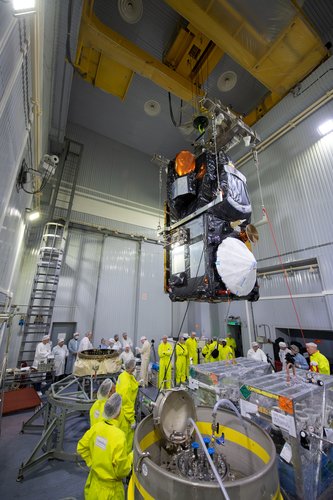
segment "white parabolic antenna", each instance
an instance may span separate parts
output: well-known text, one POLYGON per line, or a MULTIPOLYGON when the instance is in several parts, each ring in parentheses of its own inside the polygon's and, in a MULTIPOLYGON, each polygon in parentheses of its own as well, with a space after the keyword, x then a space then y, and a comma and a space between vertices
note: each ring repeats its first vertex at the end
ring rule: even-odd
POLYGON ((228 289, 234 294, 238 296, 247 296, 252 290, 256 281, 257 262, 253 254, 246 246, 243 242, 235 238, 228 237, 218 246, 216 261, 216 267, 219 274, 228 289))

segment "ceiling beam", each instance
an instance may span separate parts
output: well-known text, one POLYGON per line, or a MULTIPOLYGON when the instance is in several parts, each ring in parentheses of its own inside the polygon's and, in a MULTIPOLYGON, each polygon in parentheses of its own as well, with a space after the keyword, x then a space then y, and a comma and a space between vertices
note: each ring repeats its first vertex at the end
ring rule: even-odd
POLYGON ((202 85, 221 59, 223 55, 223 51, 218 47, 208 38, 201 33, 189 23, 186 27, 181 26, 170 48, 163 58, 163 62, 178 73, 191 81, 197 81, 202 85))
POLYGON ((114 73, 110 65, 116 63, 119 72, 123 67, 123 78, 118 78, 117 91, 111 92, 124 97, 132 76, 128 72, 133 72, 151 80, 160 87, 186 101, 191 101, 194 94, 203 95, 202 91, 197 87, 194 82, 186 78, 132 43, 128 40, 102 23, 93 12, 93 0, 85 0, 82 14, 75 65, 85 79, 98 86, 110 92, 105 86, 111 87, 112 80, 114 73), (121 83, 121 79, 126 89, 120 89, 121 83))
POLYGON ((285 95, 294 86, 312 71, 327 55, 327 50, 323 45, 319 37, 312 28, 296 11, 290 13, 294 16, 288 26, 272 41, 267 40, 262 34, 257 32, 244 17, 231 6, 227 0, 213 0, 204 3, 206 8, 202 7, 203 2, 196 0, 164 0, 167 4, 187 20, 196 28, 211 40, 266 87, 272 94, 272 98, 265 101, 265 110, 269 109, 269 103, 275 103, 285 95))

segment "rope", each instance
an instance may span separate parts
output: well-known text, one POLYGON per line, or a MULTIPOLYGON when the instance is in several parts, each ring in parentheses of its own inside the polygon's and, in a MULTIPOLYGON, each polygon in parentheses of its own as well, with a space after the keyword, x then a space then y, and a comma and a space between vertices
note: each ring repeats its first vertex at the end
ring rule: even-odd
POLYGON ((287 288, 292 304, 295 314, 298 325, 302 335, 304 344, 305 344, 305 339, 303 330, 301 324, 300 318, 296 308, 296 306, 289 283, 287 271, 286 271, 278 246, 276 238, 272 224, 266 209, 264 205, 263 198, 262 188, 260 178, 259 168, 258 153, 254 148, 252 152, 254 161, 256 168, 258 183, 263 215, 266 216, 270 231, 274 244, 278 258, 280 264, 282 269, 287 288))
POLYGON ((160 164, 159 175, 159 191, 158 210, 158 222, 157 231, 160 231, 161 229, 161 212, 162 208, 161 205, 162 187, 162 164, 160 164))
POLYGON ((264 206, 263 208, 263 212, 265 216, 266 215, 274 245, 277 253, 280 264, 283 271, 284 276, 289 295, 291 300, 296 317, 298 325, 302 335, 304 343, 305 345, 305 339, 303 330, 301 324, 298 312, 297 311, 295 303, 289 284, 288 275, 283 262, 282 259, 277 243, 275 235, 271 221, 268 215, 267 211, 264 206))
POLYGON ((219 161, 217 149, 217 134, 216 123, 215 114, 212 119, 212 132, 213 130, 214 147, 215 161, 217 180, 217 184, 218 192, 221 192, 220 178, 219 175, 219 161))
POLYGON ((257 177, 259 189, 260 196, 262 208, 264 212, 264 206, 262 189, 260 177, 259 168, 258 154, 257 150, 253 149, 252 152, 254 161, 256 168, 257 177))

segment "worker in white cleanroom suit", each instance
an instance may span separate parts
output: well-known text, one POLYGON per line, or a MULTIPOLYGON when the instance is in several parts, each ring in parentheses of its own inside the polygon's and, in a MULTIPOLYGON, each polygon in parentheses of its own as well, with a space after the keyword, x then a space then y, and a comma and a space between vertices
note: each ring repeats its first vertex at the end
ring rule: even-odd
POLYGON ((145 387, 149 386, 148 385, 148 370, 150 359, 151 343, 147 340, 146 336, 142 336, 140 339, 142 346, 141 348, 139 347, 136 348, 137 352, 141 354, 141 362, 140 375, 140 379, 142 379, 145 387))
POLYGON ((287 363, 286 359, 286 355, 287 353, 292 354, 286 343, 281 341, 278 345, 279 345, 279 358, 282 365, 282 369, 283 371, 286 367, 287 363))
POLYGON ((66 374, 71 374, 73 371, 74 364, 76 359, 79 347, 79 334, 80 333, 76 332, 73 334, 73 338, 69 341, 68 346, 68 352, 69 352, 66 364, 66 371, 65 369, 66 374))
POLYGON ((127 361, 131 360, 129 359, 134 359, 134 354, 131 349, 129 344, 125 344, 123 352, 120 354, 120 358, 122 361, 123 365, 125 365, 127 361))
POLYGON ((51 354, 50 335, 47 335, 43 336, 42 341, 38 343, 36 348, 35 355, 32 367, 38 370, 38 366, 40 362, 44 362, 46 363, 48 358, 49 358, 51 354))
POLYGON ((264 353, 257 342, 252 342, 252 348, 248 350, 247 354, 247 358, 263 362, 268 363, 266 354, 264 353))
POLYGON ((87 350, 93 349, 93 346, 91 342, 92 336, 93 336, 92 332, 87 332, 84 337, 81 341, 79 345, 79 349, 78 352, 81 352, 87 350))
POLYGON ((66 359, 68 355, 68 351, 67 347, 64 343, 64 339, 59 337, 57 346, 56 346, 52 349, 52 353, 54 356, 55 379, 57 381, 63 378, 65 370, 66 359))
POLYGON ((128 336, 127 332, 123 332, 122 335, 121 341, 124 349, 126 344, 128 344, 130 345, 130 349, 133 350, 133 344, 132 339, 128 336))

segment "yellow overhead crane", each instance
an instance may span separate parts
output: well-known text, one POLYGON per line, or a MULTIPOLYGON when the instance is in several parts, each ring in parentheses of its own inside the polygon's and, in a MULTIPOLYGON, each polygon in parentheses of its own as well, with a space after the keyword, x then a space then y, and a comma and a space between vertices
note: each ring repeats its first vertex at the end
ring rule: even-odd
MULTIPOLYGON (((93 12, 94 0, 85 0, 83 8, 75 65, 85 80, 110 93, 124 100, 134 73, 138 74, 149 79, 166 90, 186 101, 191 101, 194 95, 204 95, 200 88, 199 74, 200 67, 197 60, 204 50, 194 51, 190 67, 195 69, 192 80, 183 70, 178 71, 173 68, 169 61, 165 64, 152 56, 101 22, 93 12)), ((221 50, 214 50, 211 43, 210 49, 205 52, 204 61, 206 65, 208 56, 217 63, 222 54, 221 50), (216 54, 220 52, 220 57, 216 54)), ((186 54, 187 44, 184 48, 186 54)), ((191 42, 191 37, 187 40, 191 42)), ((208 63, 211 68, 212 63, 208 63)))
POLYGON ((94 0, 85 0, 83 8, 75 65, 84 79, 105 91, 124 99, 132 79, 134 72, 147 78, 166 90, 186 101, 192 101, 195 95, 203 95, 202 84, 225 53, 230 56, 268 89, 267 96, 259 106, 245 117, 244 121, 249 125, 253 124, 287 94, 289 90, 308 75, 327 55, 327 51, 318 36, 297 10, 288 26, 272 41, 267 40, 238 12, 225 0, 212 0, 204 3, 199 0, 165 0, 165 2, 189 22, 188 27, 180 29, 176 38, 162 62, 155 58, 101 22, 94 13, 94 0))
POLYGON ((304 78, 327 57, 328 52, 319 37, 303 17, 300 11, 296 11, 289 25, 271 42, 267 40, 252 27, 250 23, 225 0, 212 0, 205 2, 198 0, 165 0, 166 3, 187 20, 202 33, 210 38, 218 47, 224 51, 266 87, 270 93, 264 101, 243 120, 250 126, 255 122, 281 99, 287 94, 289 90, 304 78))

